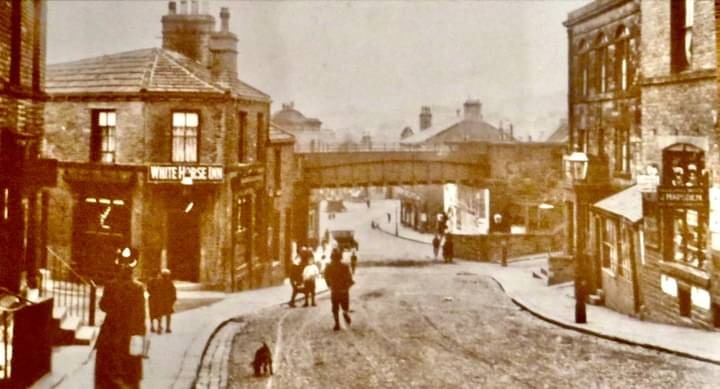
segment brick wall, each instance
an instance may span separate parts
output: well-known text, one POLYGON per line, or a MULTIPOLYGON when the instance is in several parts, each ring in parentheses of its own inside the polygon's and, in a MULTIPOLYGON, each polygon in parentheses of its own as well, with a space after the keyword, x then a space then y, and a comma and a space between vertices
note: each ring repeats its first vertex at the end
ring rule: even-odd
MULTIPOLYGON (((670 71, 670 0, 663 1, 644 1, 640 2, 642 19, 641 62, 642 73, 645 78, 650 78, 668 75, 670 71)), ((690 70, 694 71, 702 69, 714 69, 716 60, 714 1, 694 1, 694 13, 692 58, 690 66, 690 70)))

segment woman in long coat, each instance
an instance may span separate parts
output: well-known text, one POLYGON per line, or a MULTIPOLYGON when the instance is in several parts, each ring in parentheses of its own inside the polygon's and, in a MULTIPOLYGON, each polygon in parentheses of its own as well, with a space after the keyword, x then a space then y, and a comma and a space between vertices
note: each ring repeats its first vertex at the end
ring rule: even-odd
POLYGON ((146 331, 144 286, 133 279, 133 269, 137 263, 137 258, 133 249, 127 247, 119 252, 116 260, 117 270, 117 278, 106 285, 99 306, 106 314, 96 342, 95 388, 139 388, 142 377, 142 356, 130 356, 130 339, 132 335, 145 335, 146 331))

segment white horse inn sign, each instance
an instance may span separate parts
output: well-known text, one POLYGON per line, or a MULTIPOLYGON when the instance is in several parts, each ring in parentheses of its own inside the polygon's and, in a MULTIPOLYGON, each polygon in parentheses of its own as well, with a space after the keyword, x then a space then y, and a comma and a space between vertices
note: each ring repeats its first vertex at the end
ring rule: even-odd
POLYGON ((198 183, 207 182, 221 182, 224 178, 224 170, 223 166, 207 165, 170 165, 164 164, 162 165, 149 165, 148 172, 148 181, 155 183, 180 183, 185 178, 190 178, 194 182, 198 183))

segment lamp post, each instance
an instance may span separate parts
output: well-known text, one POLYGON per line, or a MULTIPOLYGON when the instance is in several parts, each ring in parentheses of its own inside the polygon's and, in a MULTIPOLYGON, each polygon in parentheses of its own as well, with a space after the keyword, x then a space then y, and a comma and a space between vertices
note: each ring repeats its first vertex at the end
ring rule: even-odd
POLYGON ((578 221, 575 223, 575 231, 572 232, 574 237, 576 237, 575 245, 575 323, 587 323, 585 298, 586 290, 585 269, 583 257, 584 245, 584 241, 585 219, 583 210, 579 203, 582 201, 582 197, 579 193, 583 190, 582 185, 587 177, 588 159, 587 155, 576 147, 576 150, 572 152, 570 156, 566 157, 566 171, 571 177, 575 194, 575 209, 573 213, 578 221))

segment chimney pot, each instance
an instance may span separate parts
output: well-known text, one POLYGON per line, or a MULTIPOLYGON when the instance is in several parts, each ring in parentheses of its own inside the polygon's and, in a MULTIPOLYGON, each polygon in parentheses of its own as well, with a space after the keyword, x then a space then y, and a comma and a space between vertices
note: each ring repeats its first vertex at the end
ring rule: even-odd
POLYGON ((180 14, 187 14, 188 10, 187 4, 187 0, 181 0, 180 3, 180 14))
POLYGON ((230 13, 228 8, 226 7, 222 7, 220 12, 221 24, 221 31, 224 32, 229 32, 229 23, 230 13))
POLYGON ((175 15, 176 13, 176 9, 177 5, 175 1, 169 1, 168 6, 168 11, 169 15, 175 15))
POLYGON ((199 12, 199 4, 198 0, 191 0, 191 13, 194 14, 198 14, 199 12))
POLYGON ((431 110, 429 106, 422 106, 421 108, 421 112, 419 116, 419 126, 420 130, 424 130, 428 128, 432 127, 432 115, 431 110))

